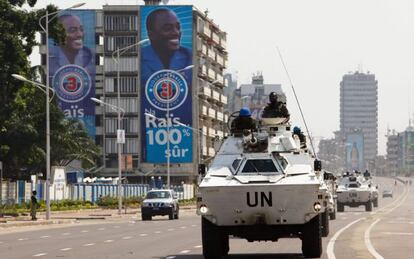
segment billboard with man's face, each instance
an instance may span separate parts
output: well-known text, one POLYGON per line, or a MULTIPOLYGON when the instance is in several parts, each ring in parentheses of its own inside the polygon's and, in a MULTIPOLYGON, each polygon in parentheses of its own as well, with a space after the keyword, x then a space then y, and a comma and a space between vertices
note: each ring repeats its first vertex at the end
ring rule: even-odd
POLYGON ((346 165, 347 171, 352 171, 354 170, 361 171, 365 169, 364 160, 364 141, 363 134, 361 133, 357 133, 355 134, 351 134, 347 135, 346 140, 346 165))
POLYGON ((140 54, 141 109, 141 127, 142 137, 141 150, 143 162, 154 163, 166 163, 168 154, 170 154, 170 163, 191 163, 193 155, 192 146, 192 76, 193 72, 192 31, 193 18, 192 13, 192 6, 142 6, 141 11, 141 40, 149 39, 148 44, 142 46, 140 54))
POLYGON ((75 118, 82 121, 90 137, 95 139, 95 104, 89 99, 95 96, 95 29, 96 16, 95 11, 85 10, 70 10, 61 13, 57 19, 61 22, 66 32, 65 40, 60 44, 56 43, 53 39, 48 39, 49 53, 49 79, 50 85, 55 90, 58 100, 58 104, 67 118, 75 118))

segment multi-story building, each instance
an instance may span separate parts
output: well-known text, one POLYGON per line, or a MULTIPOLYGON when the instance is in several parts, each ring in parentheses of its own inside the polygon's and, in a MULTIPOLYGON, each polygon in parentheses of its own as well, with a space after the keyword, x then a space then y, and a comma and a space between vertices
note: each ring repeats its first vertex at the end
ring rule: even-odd
POLYGON ((322 160, 324 169, 334 172, 337 174, 342 174, 345 170, 344 166, 345 162, 345 155, 344 142, 341 136, 340 132, 336 131, 334 134, 334 138, 326 139, 322 139, 319 141, 318 152, 318 159, 322 160))
POLYGON ((387 133, 386 157, 386 166, 387 170, 386 174, 393 176, 397 175, 397 174, 399 170, 399 138, 397 133, 396 133, 394 129, 393 131, 387 133))
POLYGON ((239 90, 240 88, 240 98, 236 97, 236 101, 234 103, 234 110, 237 111, 242 107, 249 107, 252 113, 252 117, 258 117, 263 109, 269 101, 269 94, 272 92, 276 92, 279 97, 279 101, 286 102, 286 96, 282 89, 281 84, 264 84, 264 76, 260 73, 255 74, 257 75, 253 75, 251 84, 241 84, 239 90))
POLYGON ((228 73, 224 75, 224 76, 227 86, 224 90, 224 93, 227 97, 228 103, 226 107, 225 108, 227 112, 231 113, 235 111, 236 111, 236 104, 240 98, 240 92, 238 88, 238 83, 236 79, 234 78, 233 74, 228 73))
MULTIPOLYGON (((143 109, 142 103, 145 96, 143 89, 144 85, 140 82, 140 54, 141 46, 136 46, 124 51, 118 60, 112 56, 115 51, 136 44, 142 39, 145 25, 140 14, 144 6, 132 5, 104 5, 100 10, 87 10, 95 15, 94 20, 88 28, 95 39, 93 46, 96 55, 94 81, 93 96, 111 105, 120 107, 125 111, 121 123, 121 129, 125 130, 125 142, 122 146, 122 174, 132 180, 141 180, 154 175, 163 177, 167 177, 167 164, 164 159, 157 162, 152 162, 144 158, 146 154, 146 146, 142 144, 148 133, 143 131, 143 118, 147 113, 143 109)), ((186 21, 193 33, 185 39, 192 45, 192 84, 188 95, 191 105, 188 109, 191 123, 187 124, 188 130, 181 129, 187 136, 191 136, 190 144, 191 154, 187 161, 182 163, 171 160, 169 169, 172 183, 194 180, 197 174, 197 164, 209 161, 215 154, 214 141, 217 137, 223 137, 226 131, 225 125, 229 115, 225 110, 227 99, 223 92, 226 84, 223 76, 227 61, 226 40, 227 34, 204 13, 193 7, 185 6, 192 11, 192 18, 186 21)), ((118 122, 117 111, 108 106, 97 105, 93 102, 94 112, 94 137, 97 144, 102 147, 102 167, 101 174, 107 176, 116 176, 118 171, 118 149, 117 138, 118 122)), ((40 50, 42 57, 42 65, 46 65, 46 49, 44 44, 40 50)), ((146 1, 147 5, 151 4, 156 5, 161 1, 146 1)), ((174 131, 170 136, 169 141, 173 143, 174 131)), ((164 151, 159 153, 159 157, 166 157, 164 151)), ((42 43, 47 44, 44 34, 42 43)), ((169 117, 181 115, 171 113, 169 117)), ((80 13, 85 10, 76 10, 80 13)))
POLYGON ((363 73, 357 72, 344 75, 340 84, 340 131, 346 143, 347 157, 346 168, 350 170, 366 170, 372 162, 376 159, 378 148, 378 84, 374 74, 367 73, 363 73))
POLYGON ((398 158, 399 170, 399 174, 404 175, 410 175, 413 170, 414 172, 414 127, 410 126, 405 130, 405 131, 398 134, 398 158))

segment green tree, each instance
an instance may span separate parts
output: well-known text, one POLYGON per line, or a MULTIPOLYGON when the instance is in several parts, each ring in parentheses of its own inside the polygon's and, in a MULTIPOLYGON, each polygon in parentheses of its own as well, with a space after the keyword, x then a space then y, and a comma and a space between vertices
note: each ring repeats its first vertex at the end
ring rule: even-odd
MULTIPOLYGON (((46 9, 31 11, 24 10, 22 7, 26 5, 32 7, 36 4, 37 0, 0 0, 0 83, 0 161, 3 161, 5 176, 12 178, 28 178, 31 172, 45 172, 45 162, 46 158, 45 145, 45 129, 46 125, 45 116, 45 94, 37 89, 33 85, 13 79, 10 74, 20 74, 32 80, 38 80, 39 74, 46 75, 38 68, 32 68, 28 58, 34 46, 38 44, 35 39, 36 32, 42 32, 38 22, 40 18, 46 14, 46 9)), ((63 114, 58 107, 55 98, 51 101, 50 110, 51 136, 51 165, 66 165, 74 159, 82 160, 88 166, 92 165, 99 155, 99 148, 88 136, 82 124, 76 121, 65 119, 63 114)), ((54 19, 49 25, 49 34, 60 42, 64 37, 64 28, 54 19)), ((50 4, 47 8, 50 14, 58 9, 50 4)))

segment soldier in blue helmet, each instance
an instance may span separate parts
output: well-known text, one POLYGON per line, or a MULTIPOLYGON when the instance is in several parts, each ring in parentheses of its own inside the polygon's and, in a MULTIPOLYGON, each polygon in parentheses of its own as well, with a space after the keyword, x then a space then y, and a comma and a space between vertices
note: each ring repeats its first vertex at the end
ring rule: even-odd
POLYGON ((293 135, 297 135, 299 137, 300 143, 301 148, 306 148, 306 137, 298 126, 295 126, 293 129, 293 135))
POLYGON ((251 117, 251 113, 249 108, 248 107, 244 107, 240 109, 238 117, 237 117, 232 121, 231 126, 231 132, 234 133, 240 133, 244 131, 242 130, 247 130, 256 131, 256 120, 251 117))

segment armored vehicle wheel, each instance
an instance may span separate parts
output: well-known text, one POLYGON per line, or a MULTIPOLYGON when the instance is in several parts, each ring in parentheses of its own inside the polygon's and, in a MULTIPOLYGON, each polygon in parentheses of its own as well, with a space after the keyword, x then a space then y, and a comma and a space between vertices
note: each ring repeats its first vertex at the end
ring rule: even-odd
POLYGON ((229 245, 229 241, 228 236, 223 233, 221 233, 220 228, 213 224, 208 220, 202 217, 202 237, 203 255, 205 259, 218 259, 228 254, 229 245))
POLYGON ((227 256, 229 251, 229 236, 225 234, 221 233, 221 243, 222 247, 221 254, 223 256, 227 256))
POLYGON ((321 256, 322 252, 322 246, 321 223, 321 215, 319 214, 313 218, 307 223, 304 225, 302 233, 302 252, 305 258, 318 258, 321 256))
POLYGON ((369 201, 365 204, 365 210, 368 211, 372 211, 372 203, 373 202, 369 201))
POLYGON ((152 220, 152 216, 150 215, 149 215, 142 213, 141 217, 142 215, 142 221, 145 221, 152 220))
POLYGON ((325 212, 323 212, 321 216, 322 220, 322 224, 321 229, 322 233, 322 237, 327 237, 329 234, 329 212, 326 208, 325 212))
POLYGON ((175 212, 174 219, 179 219, 179 207, 177 207, 176 214, 175 212))
POLYGON ((378 207, 378 196, 377 198, 373 200, 373 205, 374 207, 378 207))
POLYGON ((337 207, 337 211, 340 212, 344 212, 344 205, 338 202, 337 207))
POLYGON ((329 215, 330 216, 330 220, 335 220, 336 218, 336 211, 334 207, 333 213, 332 211, 329 215))

